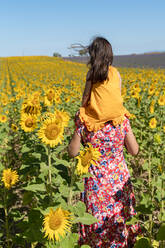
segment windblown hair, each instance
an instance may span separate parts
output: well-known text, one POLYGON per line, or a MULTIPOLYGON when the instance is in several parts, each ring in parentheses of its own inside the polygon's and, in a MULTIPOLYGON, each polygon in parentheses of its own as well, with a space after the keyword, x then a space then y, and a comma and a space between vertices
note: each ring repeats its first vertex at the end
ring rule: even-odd
POLYGON ((101 37, 96 37, 88 47, 88 50, 90 57, 88 64, 90 67, 87 76, 87 80, 91 81, 92 85, 94 83, 101 82, 107 79, 108 75, 108 70, 113 61, 113 56, 112 47, 111 45, 105 38, 101 37))

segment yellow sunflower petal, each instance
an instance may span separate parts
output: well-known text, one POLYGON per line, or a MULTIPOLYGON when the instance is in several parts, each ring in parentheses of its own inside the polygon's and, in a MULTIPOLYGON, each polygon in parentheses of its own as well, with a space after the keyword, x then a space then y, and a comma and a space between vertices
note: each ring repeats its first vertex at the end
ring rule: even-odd
POLYGON ((48 214, 45 216, 44 220, 44 224, 45 238, 46 236, 51 240, 59 240, 63 237, 65 236, 66 232, 69 232, 71 227, 71 222, 72 218, 71 217, 71 213, 62 209, 60 207, 55 210, 54 210, 51 208, 48 214))
POLYGON ((43 123, 43 125, 38 132, 39 139, 40 137, 42 141, 42 142, 48 145, 50 145, 50 147, 53 147, 60 143, 62 143, 64 128, 60 121, 54 117, 46 119, 43 123))
POLYGON ((85 148, 84 151, 81 151, 79 156, 77 156, 78 161, 76 171, 76 173, 81 175, 82 174, 87 173, 90 166, 92 164, 96 166, 97 166, 97 162, 100 158, 101 154, 98 149, 99 148, 92 148, 94 147, 90 144, 87 145, 89 146, 85 148))
POLYGON ((6 188, 10 189, 11 187, 17 183, 18 179, 18 175, 16 171, 12 171, 9 167, 9 169, 4 169, 3 171, 2 180, 6 188))

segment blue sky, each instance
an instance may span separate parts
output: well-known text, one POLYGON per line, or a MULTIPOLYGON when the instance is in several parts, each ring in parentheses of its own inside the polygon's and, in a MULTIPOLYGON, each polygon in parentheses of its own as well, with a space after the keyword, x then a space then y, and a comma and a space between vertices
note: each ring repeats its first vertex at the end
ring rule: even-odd
POLYGON ((74 52, 68 49, 72 43, 81 43, 84 45, 88 45, 93 37, 99 35, 103 36, 111 42, 114 53, 117 55, 155 51, 165 51, 165 34, 164 30, 165 24, 165 0, 109 0, 33 0, 0 0, 0 57, 7 56, 38 55, 45 55, 52 56, 53 52, 59 52, 63 57, 74 52))

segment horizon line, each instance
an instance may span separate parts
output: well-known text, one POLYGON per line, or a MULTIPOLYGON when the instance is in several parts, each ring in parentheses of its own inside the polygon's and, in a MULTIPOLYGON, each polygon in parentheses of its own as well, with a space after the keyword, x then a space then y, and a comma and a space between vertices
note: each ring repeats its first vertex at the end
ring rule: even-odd
MULTIPOLYGON (((164 51, 152 51, 140 53, 136 53, 135 51, 135 53, 121 54, 114 54, 114 56, 130 56, 135 55, 133 56, 137 55, 158 54, 165 53, 165 49, 164 51)), ((38 56, 45 57, 43 56, 48 57, 55 57, 52 55, 53 56, 49 55, 40 55, 42 54, 38 55, 33 54, 31 55, 18 55, 0 56, 0 58, 15 57, 25 57, 36 56, 36 57, 38 56)), ((61 54, 61 58, 75 57, 79 57, 84 58, 89 56, 87 55, 82 56, 78 55, 74 55, 74 54, 70 56, 69 55, 63 56, 61 54)))

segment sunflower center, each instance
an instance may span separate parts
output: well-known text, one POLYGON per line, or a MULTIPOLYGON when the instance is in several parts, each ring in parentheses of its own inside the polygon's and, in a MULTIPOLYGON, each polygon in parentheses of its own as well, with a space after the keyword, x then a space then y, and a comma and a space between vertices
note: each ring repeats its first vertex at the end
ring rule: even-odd
POLYGON ((12 126, 12 130, 17 131, 17 126, 13 125, 12 126))
POLYGON ((26 127, 31 128, 32 127, 34 123, 32 119, 31 118, 27 118, 29 119, 26 119, 25 124, 26 127))
POLYGON ((62 223, 62 218, 56 214, 57 215, 52 215, 49 220, 49 226, 52 230, 56 230, 59 229, 62 223))
POLYGON ((55 95, 53 91, 49 91, 49 93, 47 95, 47 99, 50 101, 52 101, 55 95))
POLYGON ((50 124, 46 127, 45 132, 45 136, 48 138, 46 139, 52 140, 56 139, 59 133, 59 129, 57 125, 54 123, 52 124, 50 124))
POLYGON ((6 178, 6 182, 7 184, 11 184, 12 180, 12 179, 11 175, 7 175, 6 178))
POLYGON ((151 94, 154 92, 154 88, 150 88, 149 91, 150 95, 151 94))
POLYGON ((92 153, 88 151, 87 151, 82 158, 82 165, 83 167, 87 166, 87 165, 92 159, 92 153))

